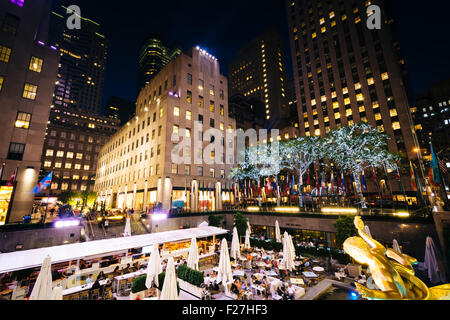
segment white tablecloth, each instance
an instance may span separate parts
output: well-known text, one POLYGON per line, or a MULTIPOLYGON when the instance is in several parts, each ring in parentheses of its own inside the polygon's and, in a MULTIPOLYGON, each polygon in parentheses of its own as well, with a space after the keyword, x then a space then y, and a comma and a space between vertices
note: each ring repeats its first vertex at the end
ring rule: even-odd
MULTIPOLYGON (((63 296, 69 295, 81 292, 86 291, 91 289, 94 283, 91 283, 80 286, 74 287, 67 289, 63 290, 63 296)), ((106 284, 106 280, 103 280, 99 282, 102 286, 106 284)))

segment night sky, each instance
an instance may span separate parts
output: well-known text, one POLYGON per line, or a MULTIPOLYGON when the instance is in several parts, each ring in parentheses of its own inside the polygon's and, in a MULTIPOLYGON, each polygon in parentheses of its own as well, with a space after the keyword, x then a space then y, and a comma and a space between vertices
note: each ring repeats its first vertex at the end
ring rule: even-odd
MULTIPOLYGON (((110 44, 103 98, 103 105, 109 96, 114 95, 134 101, 136 97, 138 51, 147 36, 153 33, 159 34, 170 44, 180 44, 184 51, 194 46, 199 45, 219 59, 222 73, 227 74, 228 63, 233 59, 240 48, 269 27, 274 26, 285 38, 285 53, 290 73, 292 72, 287 23, 284 0, 246 0, 208 1, 200 0, 190 1, 182 0, 161 1, 149 0, 127 1, 91 0, 56 0, 56 3, 75 4, 80 6, 82 15, 101 24, 101 31, 108 39, 110 44)), ((431 83, 446 78, 450 78, 450 43, 448 19, 448 10, 450 6, 447 1, 438 0, 422 2, 420 6, 410 4, 415 2, 394 0, 392 6, 392 13, 395 19, 396 37, 400 42, 404 53, 414 95, 426 90, 431 83)))

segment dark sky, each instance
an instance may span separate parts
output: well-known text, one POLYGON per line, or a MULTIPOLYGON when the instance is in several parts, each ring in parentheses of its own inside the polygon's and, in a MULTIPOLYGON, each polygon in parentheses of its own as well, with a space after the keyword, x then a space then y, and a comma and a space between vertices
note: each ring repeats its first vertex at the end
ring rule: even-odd
MULTIPOLYGON (((160 1, 150 0, 119 1, 101 0, 70 0, 70 4, 80 5, 82 15, 101 24, 102 32, 108 39, 110 44, 103 99, 103 104, 109 96, 114 95, 134 101, 136 97, 137 69, 137 56, 141 45, 149 34, 158 33, 170 43, 180 43, 184 51, 193 46, 199 45, 218 58, 223 73, 227 74, 227 65, 241 47, 267 28, 273 26, 285 37, 285 50, 287 63, 291 71, 291 65, 287 21, 284 4, 284 0, 211 0, 207 1, 203 0, 164 0, 160 1)), ((392 13, 396 22, 396 37, 400 42, 405 56, 414 95, 427 89, 432 82, 450 77, 450 41, 448 19, 448 1, 432 0, 426 2, 398 0, 392 2, 392 13), (416 5, 410 3, 421 3, 416 5)), ((62 3, 66 0, 56 0, 62 3)))

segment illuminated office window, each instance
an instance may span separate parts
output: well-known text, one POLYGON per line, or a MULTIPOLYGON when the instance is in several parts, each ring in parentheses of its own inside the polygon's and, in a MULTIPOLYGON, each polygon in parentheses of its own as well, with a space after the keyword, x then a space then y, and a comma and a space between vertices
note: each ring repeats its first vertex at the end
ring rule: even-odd
POLYGON ((19 112, 17 114, 15 125, 16 129, 17 128, 29 129, 31 120, 31 113, 19 112))
POLYGON ((3 46, 0 45, 0 61, 8 63, 10 59, 11 51, 11 49, 7 47, 3 46))
POLYGON ((43 60, 39 58, 32 56, 30 61, 29 70, 39 73, 42 71, 43 60))
POLYGON ((28 84, 30 83, 25 83, 23 94, 23 98, 31 100, 35 100, 36 98, 38 88, 36 85, 28 84))

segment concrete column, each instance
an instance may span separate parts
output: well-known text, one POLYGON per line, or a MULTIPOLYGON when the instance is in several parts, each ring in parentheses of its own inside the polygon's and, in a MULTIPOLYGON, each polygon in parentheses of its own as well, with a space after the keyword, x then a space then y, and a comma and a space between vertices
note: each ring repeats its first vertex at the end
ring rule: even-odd
POLYGON ((172 202, 173 188, 171 179, 168 177, 167 176, 164 180, 163 195, 163 200, 162 202, 163 206, 163 210, 170 210, 172 205, 172 202))
POLYGON ((137 187, 136 183, 134 183, 133 194, 132 204, 132 208, 135 209, 136 207, 136 195, 137 187))
POLYGON ((158 180, 157 187, 157 191, 156 202, 158 203, 162 203, 163 199, 163 189, 162 178, 159 178, 158 180))
POLYGON ((144 212, 147 212, 148 204, 147 206, 148 200, 148 182, 146 179, 145 184, 145 186, 143 200, 143 208, 144 212))
POLYGON ((221 182, 217 182, 215 188, 216 192, 215 203, 215 210, 218 211, 222 210, 223 206, 222 199, 222 189, 221 182))
POLYGON ((198 210, 198 184, 197 180, 193 180, 191 184, 191 192, 190 196, 191 200, 190 203, 190 207, 192 212, 197 212, 198 210))
POLYGON ((125 191, 124 200, 124 208, 128 208, 127 193, 128 187, 129 186, 125 185, 125 189, 124 193, 125 191))
MULTIPOLYGON (((31 193, 31 191, 37 184, 39 171, 33 167, 19 167, 17 174, 16 181, 17 183, 11 210, 9 218, 7 223, 17 222, 21 222, 23 216, 31 212, 33 204, 34 197, 31 193)), ((3 174, 3 179, 9 179, 10 175, 3 174)))
MULTIPOLYGON (((119 209, 123 209, 120 205, 119 199, 120 197, 121 190, 121 186, 119 186, 117 196, 117 206, 119 209)), ((123 207, 123 204, 122 205, 123 207)))

